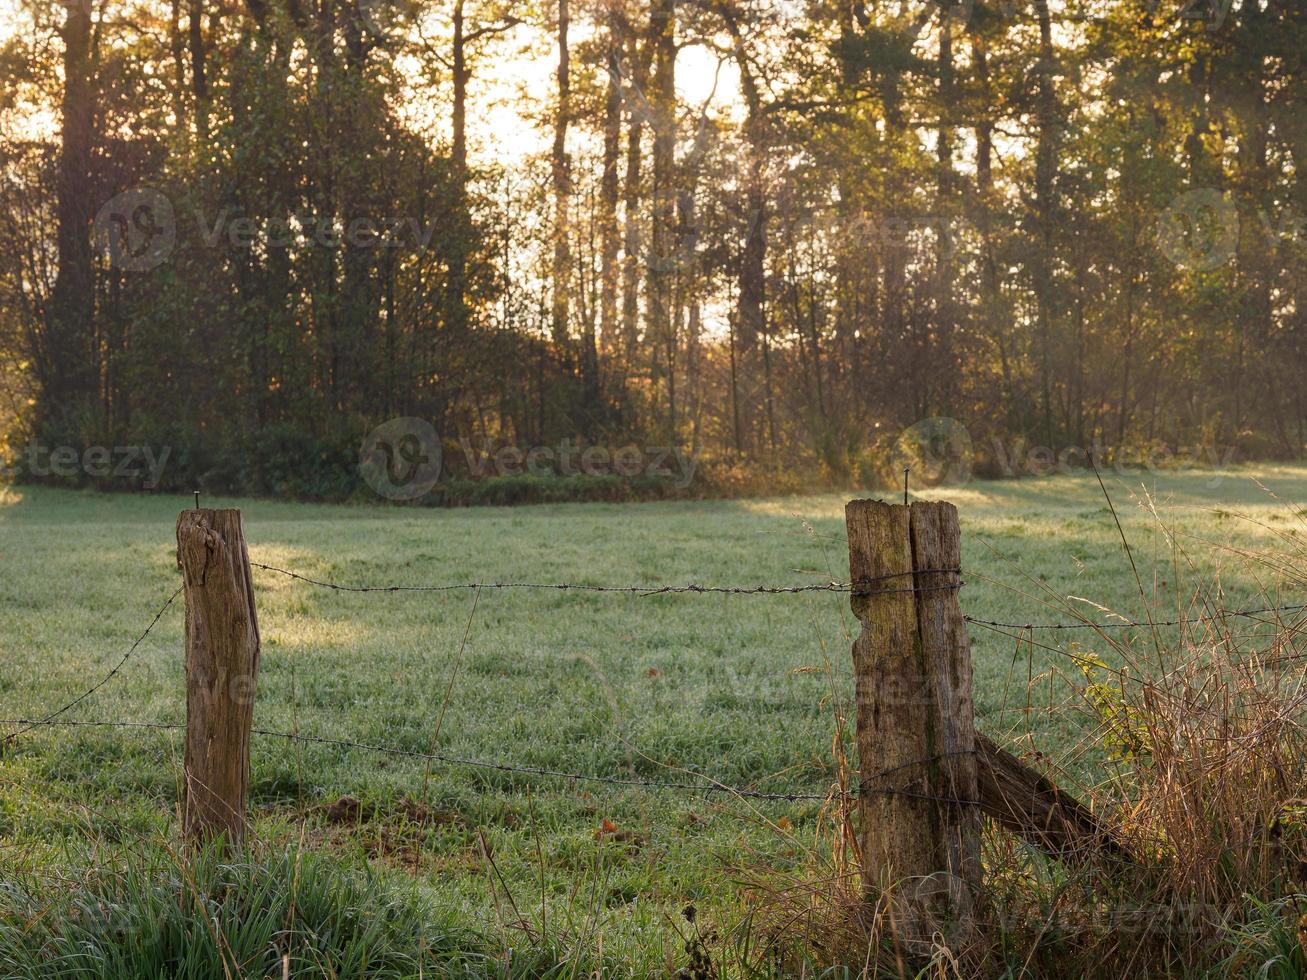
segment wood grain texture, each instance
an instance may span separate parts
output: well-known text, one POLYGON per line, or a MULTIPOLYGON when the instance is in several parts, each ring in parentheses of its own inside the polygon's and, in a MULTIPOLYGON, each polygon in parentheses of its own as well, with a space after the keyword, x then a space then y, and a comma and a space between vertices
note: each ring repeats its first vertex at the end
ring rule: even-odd
POLYGON ((979 795, 982 811, 1005 828, 1051 856, 1073 865, 1103 859, 1110 865, 1132 864, 1134 859, 1083 804, 985 736, 979 734, 977 738, 979 795))
POLYGON ((239 510, 200 509, 183 511, 177 522, 177 561, 182 571, 186 605, 187 732, 185 737, 183 831, 188 842, 200 844, 222 838, 230 848, 242 847, 246 833, 250 759, 250 737, 260 649, 260 641, 250 568, 239 510))
POLYGON ((971 657, 967 627, 958 599, 959 572, 961 565, 960 529, 957 508, 948 502, 913 502, 910 511, 917 623, 930 692, 929 714, 925 719, 931 728, 935 758, 931 769, 933 792, 939 799, 936 809, 949 877, 951 911, 958 917, 969 916, 981 884, 980 842, 981 814, 978 805, 977 768, 971 657))
MULTIPOLYGON (((851 647, 855 674, 857 743, 862 776, 859 791, 860 845, 864 892, 870 900, 889 890, 905 898, 898 910, 900 919, 914 916, 917 907, 933 904, 941 887, 935 875, 945 868, 928 759, 936 751, 930 724, 924 723, 931 704, 913 594, 907 588, 913 579, 908 507, 858 499, 846 506, 851 581, 855 590, 897 589, 878 595, 854 595, 850 601, 862 628, 851 647)), ((907 922, 900 923, 906 933, 915 931, 907 922)))

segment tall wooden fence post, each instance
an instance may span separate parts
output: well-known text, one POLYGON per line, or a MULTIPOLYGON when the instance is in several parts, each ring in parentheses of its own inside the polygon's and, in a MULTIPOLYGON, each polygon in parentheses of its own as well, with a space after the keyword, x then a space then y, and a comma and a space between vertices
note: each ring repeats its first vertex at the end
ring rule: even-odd
POLYGON ((183 831, 187 841, 195 845, 222 838, 228 848, 239 849, 245 840, 250 762, 250 741, 260 644, 251 573, 239 509, 195 509, 181 512, 177 524, 177 560, 183 574, 186 608, 186 656, 187 724, 185 741, 183 831))
POLYGON ((956 508, 946 503, 893 504, 857 499, 846 506, 853 609, 863 628, 853 645, 857 705, 856 724, 861 776, 859 783, 860 837, 864 893, 872 900, 889 891, 896 934, 909 941, 928 940, 935 930, 967 929, 980 882, 980 821, 970 653, 966 627, 957 599, 960 570, 960 533, 956 508))

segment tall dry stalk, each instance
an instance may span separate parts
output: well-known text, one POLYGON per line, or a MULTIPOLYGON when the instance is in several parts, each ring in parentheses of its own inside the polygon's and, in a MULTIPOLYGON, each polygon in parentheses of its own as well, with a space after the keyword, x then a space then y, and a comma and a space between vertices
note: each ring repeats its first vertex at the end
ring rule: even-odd
MULTIPOLYGON (((865 976, 1137 976, 1228 975, 1234 963, 1255 971, 1269 959, 1260 956, 1259 942, 1289 960, 1306 962, 1296 902, 1307 884, 1307 613, 1245 613, 1249 606, 1278 607, 1283 602, 1274 583, 1233 609, 1217 583, 1202 578, 1172 528, 1160 527, 1171 547, 1167 570, 1178 584, 1183 573, 1193 583, 1164 608, 1145 593, 1139 568, 1132 573, 1146 604, 1139 629, 1085 629, 1077 643, 1017 638, 1018 650, 1042 647, 1054 667, 1027 675, 1035 711, 1063 720, 1079 712, 1087 736, 1065 752, 1052 752, 1035 724, 1014 750, 1092 807, 1134 861, 1063 866, 987 823, 984 848, 985 880, 979 935, 963 949, 941 940, 930 962, 908 961, 896 947, 885 904, 859 895, 850 761, 844 756, 843 715, 836 709, 837 736, 832 743, 838 786, 823 816, 823 844, 806 875, 752 874, 747 934, 753 963, 784 972, 836 965, 865 976), (1055 705, 1051 691, 1060 677, 1066 699, 1055 705)), ((1307 584, 1307 555, 1295 540, 1271 555, 1239 551, 1240 569, 1253 581, 1269 567, 1279 583, 1307 584)), ((1062 596, 1064 613, 1076 613, 1062 596)))

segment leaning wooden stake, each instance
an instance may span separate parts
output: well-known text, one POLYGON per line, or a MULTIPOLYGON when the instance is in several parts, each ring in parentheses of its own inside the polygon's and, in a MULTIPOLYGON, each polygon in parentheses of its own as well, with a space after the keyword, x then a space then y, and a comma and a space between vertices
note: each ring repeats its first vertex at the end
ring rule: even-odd
POLYGON ((1005 829, 1021 837, 1047 854, 1069 864, 1097 863, 1109 867, 1132 867, 1137 860, 1082 803, 983 735, 977 735, 979 795, 982 811, 1005 829))
POLYGON ((189 843, 200 844, 221 839, 228 848, 238 849, 245 840, 250 761, 250 740, 260 643, 249 562, 239 509, 196 509, 182 512, 177 523, 177 560, 183 574, 186 608, 187 731, 185 740, 183 833, 189 843))
POLYGON ((927 940, 937 929, 967 927, 980 881, 979 839, 980 833, 969 642, 957 597, 960 562, 960 536, 956 508, 946 503, 889 504, 859 499, 846 508, 854 612, 863 627, 853 646, 857 704, 856 728, 861 770, 859 801, 864 892, 870 900, 890 892, 896 932, 906 940, 927 940))

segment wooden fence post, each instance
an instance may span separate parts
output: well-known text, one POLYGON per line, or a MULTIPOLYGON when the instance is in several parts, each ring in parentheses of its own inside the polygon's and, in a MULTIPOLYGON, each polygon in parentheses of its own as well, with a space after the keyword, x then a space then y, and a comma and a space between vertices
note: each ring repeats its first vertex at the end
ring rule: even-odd
POLYGON ((946 503, 893 504, 857 499, 846 506, 853 610, 863 629, 852 645, 857 703, 856 723, 861 775, 859 786, 860 838, 864 893, 872 900, 889 890, 896 934, 908 941, 928 940, 935 930, 968 929, 980 877, 980 819, 969 641, 957 598, 960 564, 960 534, 956 508, 946 503))
POLYGON ((250 568, 239 509, 194 509, 181 512, 177 524, 177 560, 183 574, 186 609, 187 730, 185 738, 183 832, 188 843, 201 844, 221 838, 229 849, 240 849, 246 833, 250 758, 250 738, 260 645, 250 568))

